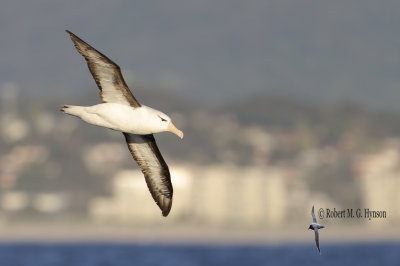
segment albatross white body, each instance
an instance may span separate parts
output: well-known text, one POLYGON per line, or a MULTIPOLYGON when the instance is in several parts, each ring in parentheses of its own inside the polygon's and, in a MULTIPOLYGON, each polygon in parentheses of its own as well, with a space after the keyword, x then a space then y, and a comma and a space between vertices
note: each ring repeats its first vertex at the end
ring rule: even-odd
POLYGON ((112 129, 118 131, 135 134, 143 135, 168 131, 168 123, 162 123, 161 117, 165 122, 171 120, 168 116, 157 110, 143 105, 137 108, 133 108, 127 105, 115 103, 104 103, 86 107, 84 106, 75 106, 67 105, 62 108, 62 112, 79 117, 86 122, 95 125, 112 129))

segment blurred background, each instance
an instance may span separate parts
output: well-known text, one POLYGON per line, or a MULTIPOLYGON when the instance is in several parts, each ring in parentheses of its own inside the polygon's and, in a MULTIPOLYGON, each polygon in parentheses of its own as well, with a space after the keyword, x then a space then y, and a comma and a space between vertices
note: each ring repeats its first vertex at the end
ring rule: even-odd
POLYGON ((311 222, 310 207, 341 210, 353 209, 385 211, 386 218, 325 218, 318 221, 326 227, 321 233, 321 249, 340 258, 347 249, 338 251, 342 243, 357 243, 356 247, 364 254, 368 244, 387 243, 374 258, 386 259, 400 239, 400 74, 399 1, 393 1, 236 1, 182 0, 160 1, 5 1, 0 2, 0 30, 1 34, 0 69, 0 242, 124 242, 153 245, 165 244, 161 249, 184 243, 208 245, 272 245, 266 250, 251 249, 259 260, 247 262, 256 265, 264 264, 264 253, 285 255, 295 251, 315 258, 314 234, 306 229, 311 222), (82 57, 78 54, 66 32, 67 28, 119 64, 129 86, 139 101, 169 114, 186 136, 182 141, 170 133, 156 134, 157 144, 170 167, 174 189, 174 201, 170 215, 164 219, 149 193, 142 174, 133 160, 120 133, 86 124, 79 119, 62 114, 58 108, 64 104, 91 105, 99 103, 98 90, 82 57))

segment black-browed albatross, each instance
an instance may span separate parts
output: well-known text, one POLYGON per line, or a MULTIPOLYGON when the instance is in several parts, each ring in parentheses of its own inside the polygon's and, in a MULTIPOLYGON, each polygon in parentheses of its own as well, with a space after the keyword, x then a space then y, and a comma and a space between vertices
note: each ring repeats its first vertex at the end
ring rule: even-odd
POLYGON ((157 146, 153 133, 169 131, 183 138, 183 132, 177 129, 171 121, 170 117, 159 111, 140 104, 133 95, 124 80, 118 65, 75 35, 67 30, 78 52, 86 59, 88 67, 100 91, 100 96, 103 103, 92 106, 79 106, 65 105, 60 109, 65 113, 79 117, 88 123, 116 130, 122 132, 128 145, 129 150, 143 173, 148 187, 154 200, 162 211, 163 216, 167 216, 170 211, 172 203, 173 190, 168 167, 163 158, 157 146))

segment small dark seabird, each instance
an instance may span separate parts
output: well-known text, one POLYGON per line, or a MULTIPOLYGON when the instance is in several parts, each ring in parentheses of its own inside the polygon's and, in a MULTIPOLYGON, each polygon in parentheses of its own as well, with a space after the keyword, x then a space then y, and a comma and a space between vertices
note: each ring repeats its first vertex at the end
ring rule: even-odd
POLYGON ((325 228, 325 227, 317 223, 317 221, 314 212, 314 206, 312 206, 311 214, 313 219, 313 223, 311 224, 310 225, 308 229, 310 229, 314 230, 315 234, 315 238, 316 246, 320 254, 319 240, 319 236, 318 229, 320 229, 325 228))
POLYGON ((183 132, 177 129, 171 121, 171 118, 164 113, 141 104, 134 97, 124 80, 119 66, 85 42, 69 31, 66 31, 70 36, 77 50, 86 60, 89 69, 100 91, 100 96, 103 103, 92 106, 81 106, 65 105, 60 109, 65 113, 79 117, 88 123, 108 128, 122 132, 132 155, 143 173, 148 187, 154 200, 162 211, 162 215, 166 216, 169 214, 172 204, 173 189, 170 177, 169 169, 162 156, 153 137, 153 133, 157 133, 165 131, 170 131, 183 139, 183 132))

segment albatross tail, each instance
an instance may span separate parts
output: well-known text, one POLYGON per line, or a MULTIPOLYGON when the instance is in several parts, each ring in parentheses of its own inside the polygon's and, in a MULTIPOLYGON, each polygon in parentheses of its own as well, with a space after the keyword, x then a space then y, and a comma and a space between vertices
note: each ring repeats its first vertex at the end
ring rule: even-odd
POLYGON ((81 117, 83 110, 86 107, 78 106, 69 105, 65 105, 60 108, 60 111, 64 112, 64 113, 76 116, 81 117))

